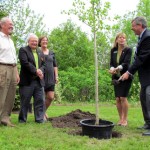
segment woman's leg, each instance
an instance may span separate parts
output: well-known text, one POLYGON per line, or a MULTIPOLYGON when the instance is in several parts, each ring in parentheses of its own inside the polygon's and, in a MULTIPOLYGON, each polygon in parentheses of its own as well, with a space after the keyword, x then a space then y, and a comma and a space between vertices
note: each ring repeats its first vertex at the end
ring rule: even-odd
POLYGON ((122 106, 122 124, 120 125, 126 126, 127 124, 128 110, 128 101, 126 97, 120 97, 122 106))
MULTIPOLYGON (((45 111, 46 111, 51 104, 54 98, 54 91, 49 91, 44 94, 46 95, 45 102, 45 111)), ((45 113, 45 119, 48 119, 48 115, 45 113)))
POLYGON ((46 97, 45 101, 46 111, 48 108, 51 104, 54 98, 54 91, 50 91, 46 92, 46 97))
POLYGON ((119 120, 118 125, 121 125, 122 121, 122 106, 121 101, 119 97, 116 97, 116 105, 118 112, 119 116, 119 120))

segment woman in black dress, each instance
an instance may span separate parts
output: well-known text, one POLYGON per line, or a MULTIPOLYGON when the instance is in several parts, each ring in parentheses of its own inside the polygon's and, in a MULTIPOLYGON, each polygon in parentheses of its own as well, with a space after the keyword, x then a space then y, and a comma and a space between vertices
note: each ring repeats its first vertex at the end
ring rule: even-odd
POLYGON ((128 102, 127 98, 129 91, 129 90, 131 86, 132 80, 130 77, 128 80, 124 81, 118 81, 121 75, 127 71, 130 64, 131 59, 132 55, 132 51, 131 48, 128 47, 126 41, 126 35, 123 33, 118 33, 115 39, 114 46, 111 50, 110 65, 110 69, 109 71, 112 75, 112 82, 114 86, 114 90, 116 99, 116 104, 119 116, 119 120, 118 125, 125 126, 127 126, 128 106, 128 102))
MULTIPOLYGON (((41 47, 41 49, 45 57, 45 71, 44 75, 45 85, 44 89, 45 91, 45 104, 46 110, 47 110, 49 106, 50 106, 52 101, 54 98, 54 93, 55 85, 58 81, 58 70, 56 61, 54 52, 49 50, 47 47, 48 45, 48 38, 45 36, 43 36, 39 38, 39 47, 41 47)), ((46 113, 45 114, 45 119, 46 121, 48 117, 46 113)))

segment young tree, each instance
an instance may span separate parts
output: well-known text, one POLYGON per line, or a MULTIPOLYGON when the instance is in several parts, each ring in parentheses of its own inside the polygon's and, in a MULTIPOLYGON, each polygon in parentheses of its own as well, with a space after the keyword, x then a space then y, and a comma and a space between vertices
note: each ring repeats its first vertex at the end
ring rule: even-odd
POLYGON ((94 50, 95 68, 95 91, 96 109, 96 120, 95 124, 99 124, 99 107, 98 103, 99 99, 98 94, 98 63, 97 48, 96 41, 97 43, 97 38, 96 36, 98 31, 104 32, 105 26, 106 28, 106 24, 105 22, 107 17, 108 11, 110 7, 110 3, 108 2, 102 3, 102 1, 100 0, 91 0, 87 1, 83 0, 74 0, 73 2, 73 6, 74 8, 69 10, 69 12, 64 12, 70 15, 71 14, 72 14, 76 15, 79 19, 81 21, 86 24, 90 27, 91 27, 91 32, 93 33, 94 43, 94 50))

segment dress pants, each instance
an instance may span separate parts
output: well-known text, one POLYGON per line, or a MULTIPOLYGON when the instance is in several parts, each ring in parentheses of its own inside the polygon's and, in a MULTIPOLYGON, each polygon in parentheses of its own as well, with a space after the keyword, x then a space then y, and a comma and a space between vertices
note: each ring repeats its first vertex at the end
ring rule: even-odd
POLYGON ((10 118, 11 112, 13 108, 14 104, 16 91, 17 81, 17 67, 15 66, 4 65, 0 64, 0 121, 10 122, 10 118))
POLYGON ((140 97, 141 104, 142 108, 143 115, 145 123, 146 124, 149 126, 150 126, 150 85, 147 85, 149 86, 143 87, 141 88, 140 97))
POLYGON ((44 91, 43 87, 41 86, 38 79, 37 80, 33 80, 29 86, 21 86, 19 87, 19 91, 21 99, 21 106, 19 116, 19 122, 23 122, 22 123, 27 121, 27 117, 29 105, 32 97, 32 95, 34 100, 33 107, 34 105, 34 110, 35 122, 42 123, 44 121, 44 117, 45 109, 44 101, 43 97, 44 91))

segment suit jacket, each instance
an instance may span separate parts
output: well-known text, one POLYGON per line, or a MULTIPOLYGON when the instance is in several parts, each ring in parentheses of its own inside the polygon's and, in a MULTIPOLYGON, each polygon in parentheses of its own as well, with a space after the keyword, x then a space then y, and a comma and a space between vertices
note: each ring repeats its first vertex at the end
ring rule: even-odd
MULTIPOLYGON (((131 58, 132 54, 132 52, 131 48, 127 47, 123 49, 119 60, 119 63, 117 63, 117 52, 118 52, 117 48, 115 48, 111 49, 110 65, 110 67, 114 67, 115 69, 118 65, 122 65, 123 69, 120 71, 120 75, 121 75, 127 71, 130 65, 131 58)), ((116 75, 113 75, 112 78, 115 78, 116 75)))
MULTIPOLYGON (((35 80, 35 78, 38 79, 42 87, 43 85, 44 87, 44 79, 40 80, 40 79, 36 74, 36 69, 37 71, 35 61, 31 48, 28 46, 24 47, 21 47, 19 51, 19 58, 21 67, 20 74, 20 81, 19 85, 22 86, 26 86, 30 85, 31 81, 35 80)), ((36 50, 38 55, 38 61, 39 69, 41 69, 44 75, 44 57, 43 53, 39 50, 36 50)))
POLYGON ((137 46, 137 51, 134 62, 133 63, 129 69, 128 71, 132 74, 135 74, 136 71, 138 71, 139 79, 142 87, 149 85, 150 85, 150 31, 146 29, 143 34, 140 41, 139 42, 137 46))

